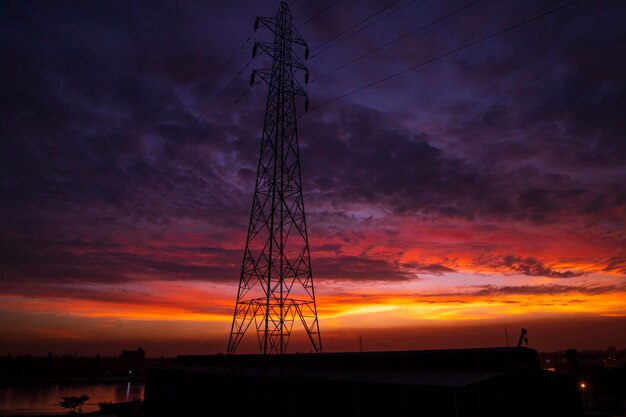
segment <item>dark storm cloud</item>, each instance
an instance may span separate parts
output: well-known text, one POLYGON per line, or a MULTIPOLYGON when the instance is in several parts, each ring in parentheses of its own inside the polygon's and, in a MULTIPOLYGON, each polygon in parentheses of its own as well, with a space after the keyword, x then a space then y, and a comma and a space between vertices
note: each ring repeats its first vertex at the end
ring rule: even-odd
MULTIPOLYGON (((180 300, 176 299, 176 293, 156 294, 135 289, 130 289, 105 283, 96 287, 88 285, 76 285, 72 283, 62 283, 54 282, 44 288, 38 288, 34 291, 29 292, 28 296, 34 304, 32 307, 37 310, 42 308, 46 301, 58 302, 63 303, 65 309, 71 307, 73 303, 79 300, 101 303, 111 303, 126 306, 149 308, 171 308, 178 311, 182 310, 199 314, 229 314, 232 310, 211 299, 211 294, 202 294, 201 301, 185 299, 185 305, 181 307, 180 300)), ((6 295, 13 294, 18 295, 23 294, 24 288, 17 283, 9 283, 4 287, 6 295)))
POLYGON ((422 263, 403 263, 402 266, 424 274, 442 275, 442 274, 446 273, 457 272, 455 270, 449 267, 439 263, 432 263, 428 264, 422 263))
MULTIPOLYGON (((541 285, 486 285, 468 286, 465 291, 449 291, 438 293, 386 293, 366 294, 344 293, 338 295, 345 303, 367 301, 374 302, 391 298, 402 298, 408 301, 412 300, 422 303, 468 303, 472 301, 466 297, 526 296, 541 295, 554 296, 574 294, 580 294, 593 296, 603 294, 620 293, 625 290, 625 285, 566 285, 545 284, 541 285)), ((508 300, 497 300, 497 302, 510 303, 521 303, 524 301, 508 300)), ((581 302, 576 300, 567 300, 568 303, 581 302)), ((491 302, 496 300, 486 300, 491 302)), ((537 304, 533 300, 533 305, 537 304)))
MULTIPOLYGON (((442 110, 455 111, 456 125, 449 131, 462 140, 454 145, 466 148, 481 147, 481 152, 470 156, 504 156, 503 162, 523 160, 534 156, 561 167, 589 168, 594 167, 623 166, 626 156, 625 142, 619 132, 625 129, 623 114, 626 110, 623 98, 626 86, 623 69, 626 65, 626 35, 622 23, 626 8, 622 2, 608 2, 601 5, 597 3, 581 3, 553 15, 541 22, 496 38, 454 56, 440 66, 449 70, 444 75, 452 89, 441 88, 439 83, 433 83, 442 110), (554 31, 554 24, 560 28, 557 35, 554 31)), ((428 36, 446 39, 449 47, 467 42, 531 15, 552 8, 544 2, 526 2, 514 4, 480 4, 465 11, 460 18, 466 23, 480 23, 481 28, 449 30, 445 34, 443 26, 428 36)), ((423 85, 423 92, 428 94, 431 89, 423 85)))
POLYGON ((119 244, 101 243, 95 247, 91 243, 75 241, 71 242, 24 238, 13 237, 0 241, 6 249, 0 253, 3 270, 0 280, 5 286, 12 282, 17 286, 28 287, 39 281, 46 283, 67 283, 86 282, 106 284, 112 284, 152 279, 167 280, 210 281, 230 281, 239 278, 237 269, 241 261, 241 251, 208 246, 199 246, 183 247, 176 245, 161 244, 157 247, 148 246, 140 248, 119 244), (22 278, 15 282, 14 276, 22 278))
POLYGON ((339 255, 331 257, 316 257, 313 267, 316 278, 321 280, 374 281, 401 281, 405 280, 416 279, 416 275, 412 271, 401 268, 396 264, 387 260, 370 258, 363 256, 343 256, 339 255))
MULTIPOLYGON (((397 214, 423 213, 448 218, 472 220, 479 218, 522 220, 537 223, 557 223, 576 216, 618 210, 626 210, 626 202, 622 201, 621 193, 612 194, 612 185, 599 185, 593 190, 579 180, 526 165, 497 172, 492 166, 450 154, 442 147, 434 145, 438 138, 425 133, 415 135, 397 127, 391 117, 375 110, 362 108, 356 105, 346 106, 336 105, 335 117, 311 115, 303 120, 304 131, 316 131, 315 137, 303 136, 304 169, 308 179, 305 190, 313 194, 314 202, 323 201, 340 207, 342 203, 354 202, 380 204, 390 207, 397 214), (586 210, 591 204, 595 210, 586 210), (603 198, 611 200, 604 203, 603 198)), ((498 165, 504 163, 504 156, 500 155, 498 165)))
MULTIPOLYGON (((589 285, 587 284, 577 285, 541 284, 543 285, 486 285, 470 286, 464 291, 449 291, 440 293, 420 294, 414 295, 418 298, 460 297, 459 299, 452 302, 468 302, 462 297, 472 296, 481 297, 516 296, 527 296, 540 295, 555 296, 573 294, 580 294, 592 296, 613 293, 622 293, 625 289, 624 285, 589 285)), ((568 300, 567 303, 573 303, 577 300, 568 300)), ((513 303, 517 303, 521 301, 508 301, 513 303)), ((498 302, 504 302, 499 299, 498 302)))
POLYGON ((545 266, 542 262, 533 257, 523 258, 509 255, 504 257, 503 262, 504 266, 509 267, 512 271, 519 272, 525 275, 532 276, 543 276, 553 278, 570 278, 583 275, 585 273, 579 272, 567 271, 559 272, 550 267, 545 266))
POLYGON ((597 295, 601 294, 622 292, 625 286, 611 285, 556 285, 534 285, 512 286, 502 286, 486 285, 484 286, 473 287, 475 290, 469 292, 470 295, 481 296, 516 295, 553 295, 577 293, 588 295, 597 295))
POLYGON ((311 176, 306 189, 316 194, 314 198, 340 204, 344 202, 381 203, 389 205, 398 213, 410 211, 443 212, 450 216, 465 216, 458 205, 467 195, 467 191, 476 188, 481 181, 480 174, 457 159, 448 157, 439 149, 429 144, 426 137, 411 135, 393 126, 392 121, 379 112, 357 107, 339 109, 337 117, 327 121, 326 117, 303 119, 304 130, 316 127, 317 137, 303 140, 304 149, 308 171, 311 176))
POLYGON ((569 271, 558 271, 551 267, 546 265, 540 260, 534 257, 525 257, 510 255, 502 256, 481 256, 474 259, 473 262, 477 267, 485 267, 496 270, 500 270, 504 269, 514 273, 517 273, 529 276, 541 276, 551 278, 570 278, 582 276, 585 272, 569 271))
POLYGON ((610 257, 605 268, 605 271, 610 272, 618 272, 626 275, 626 257, 610 257))
MULTIPOLYGON (((234 192, 222 181, 206 158, 220 152, 215 139, 230 135, 224 144, 247 133, 246 125, 228 126, 239 114, 235 112, 222 119, 222 125, 215 126, 216 117, 223 112, 223 102, 231 101, 247 82, 237 79, 211 108, 212 99, 227 80, 221 79, 192 107, 192 98, 218 71, 240 39, 230 38, 219 43, 210 41, 222 24, 220 20, 207 25, 203 19, 216 11, 198 2, 197 8, 176 8, 164 3, 151 3, 149 9, 140 4, 92 3, 51 5, 37 2, 22 2, 3 5, 2 52, 10 58, 2 68, 3 82, 2 167, 3 227, 19 233, 54 234, 97 242, 103 236, 108 241, 127 230, 127 225, 142 219, 165 224, 184 214, 190 217, 206 216, 206 211, 232 213, 234 192), (196 120, 197 114, 208 107, 210 112, 196 120), (209 201, 200 201, 206 194, 212 197, 209 201)), ((241 67, 241 61, 236 58, 232 67, 241 67)))
MULTIPOLYGON (((206 41, 214 35, 210 25, 203 25, 201 16, 192 8, 173 8, 164 3, 152 3, 148 10, 138 3, 124 6, 124 13, 116 13, 116 4, 83 3, 54 6, 33 2, 5 5, 3 52, 12 59, 3 68, 4 83, 3 104, 7 117, 3 117, 3 190, 11 203, 28 204, 14 190, 29 190, 30 194, 52 194, 62 200, 60 205, 54 198, 46 198, 45 203, 55 208, 69 204, 100 206, 114 197, 116 206, 137 195, 129 194, 133 187, 120 194, 119 189, 126 183, 152 174, 145 186, 161 191, 168 186, 167 180, 160 181, 162 171, 175 171, 166 179, 177 183, 186 171, 197 167, 198 150, 206 152, 217 135, 223 135, 227 129, 213 128, 212 135, 198 140, 200 133, 209 130, 224 103, 218 102, 212 109, 213 116, 203 117, 194 125, 195 112, 208 108, 220 85, 216 84, 192 110, 189 106, 196 90, 217 74, 218 64, 224 62, 234 45, 206 41), (197 149, 193 153, 173 147, 188 142, 195 144, 197 149), (181 94, 181 90, 189 90, 189 98, 181 94)), ((246 82, 239 79, 220 99, 227 102, 246 82)), ((200 11, 209 13, 213 10, 200 7, 200 11)), ((241 66, 236 59, 233 66, 241 66)))
MULTIPOLYGON (((470 219, 480 217, 512 219, 537 223, 559 223, 580 215, 596 218, 601 214, 626 215, 626 207, 623 188, 625 155, 623 145, 625 102, 626 35, 621 22, 626 10, 623 4, 613 3, 604 7, 587 3, 573 7, 542 22, 495 39, 422 70, 408 74, 383 85, 420 93, 416 99, 421 119, 416 121, 423 134, 401 132, 393 112, 377 114, 374 109, 361 109, 336 102, 328 106, 337 117, 313 116, 316 135, 310 146, 324 146, 328 161, 322 162, 321 173, 310 185, 322 191, 323 198, 338 201, 332 191, 340 191, 345 200, 385 201, 398 212, 417 211, 470 219), (444 130, 429 131, 429 119, 440 120, 447 126, 444 130), (592 171, 599 168, 605 170, 601 178, 592 171), (561 28, 555 38, 554 23, 561 28), (325 122, 328 130, 318 130, 325 122)), ((407 65, 419 63, 423 47, 441 37, 443 50, 450 49, 534 13, 547 10, 544 2, 530 2, 505 10, 509 5, 477 5, 457 17, 463 23, 454 31, 447 25, 441 25, 389 48, 388 56, 397 56, 404 49, 415 53, 403 57, 407 65)), ((374 78, 383 65, 368 65, 369 61, 343 69, 325 88, 351 91, 340 84, 356 77, 374 78)), ((327 17, 315 23, 322 33, 333 25, 327 17)), ((428 20, 428 16, 411 9, 419 18, 428 20)), ((334 55, 342 62, 348 60, 339 52, 334 55)), ((380 41, 359 35, 358 40, 380 41)), ((344 46, 347 55, 354 53, 344 46)), ((323 103, 326 97, 316 98, 323 103)))

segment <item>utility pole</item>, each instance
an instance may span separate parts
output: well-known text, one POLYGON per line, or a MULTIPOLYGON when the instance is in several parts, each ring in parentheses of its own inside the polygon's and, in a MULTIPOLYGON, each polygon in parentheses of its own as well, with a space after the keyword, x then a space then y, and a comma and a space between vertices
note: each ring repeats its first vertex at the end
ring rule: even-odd
POLYGON ((292 47, 296 45, 304 49, 304 58, 308 59, 308 47, 294 26, 288 5, 282 1, 275 17, 256 17, 255 28, 265 27, 275 35, 272 43, 254 43, 253 55, 266 54, 272 57, 272 68, 252 71, 251 84, 259 77, 269 85, 255 189, 242 265, 239 287, 227 352, 233 355, 250 326, 257 336, 260 353, 264 355, 286 353, 295 321, 301 323, 314 352, 321 353, 322 348, 318 322, 302 191, 296 112, 296 96, 305 97, 305 111, 308 107, 307 95, 294 76, 296 70, 304 71, 304 83, 308 82, 308 71, 292 47))

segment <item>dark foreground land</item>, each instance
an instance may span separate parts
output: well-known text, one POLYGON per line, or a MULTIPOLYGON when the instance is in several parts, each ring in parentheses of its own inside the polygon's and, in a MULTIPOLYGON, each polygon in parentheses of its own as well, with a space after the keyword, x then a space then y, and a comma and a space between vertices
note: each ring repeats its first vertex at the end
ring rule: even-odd
POLYGON ((23 356, 6 356, 0 358, 0 388, 10 397, 5 398, 12 404, 0 404, 0 416, 36 416, 38 411, 47 417, 73 415, 111 417, 138 417, 143 415, 143 401, 137 400, 138 394, 127 392, 133 387, 143 387, 145 371, 155 367, 161 367, 176 363, 174 359, 163 358, 147 359, 134 351, 132 355, 121 355, 117 357, 82 357, 71 355, 39 357, 23 356), (95 398, 103 398, 101 393, 87 402, 91 404, 83 413, 62 412, 62 407, 55 407, 63 395, 92 394, 94 387, 126 387, 127 383, 129 388, 123 388, 126 394, 114 391, 120 388, 105 388, 106 393, 110 390, 116 394, 103 401, 95 398), (31 411, 27 413, 9 412, 24 407, 20 404, 26 404, 31 411), (49 391, 58 392, 58 397, 51 398, 49 391), (62 394, 68 392, 75 391, 79 394, 62 394), (25 394, 16 394, 14 389, 25 394), (26 403, 21 403, 23 395, 26 403), (100 411, 90 411, 97 407, 100 411), (41 404, 41 408, 32 403, 41 404))
POLYGON ((101 407, 100 411, 86 412, 78 412, 72 411, 63 413, 32 415, 34 414, 22 415, 18 414, 9 416, 7 417, 66 417, 70 416, 91 417, 140 417, 144 416, 143 405, 143 401, 132 401, 121 403, 111 404, 101 407))
POLYGON ((146 373, 145 414, 151 417, 182 415, 188 417, 213 415, 254 416, 426 416, 503 417, 582 416, 584 412, 581 393, 575 376, 541 370, 538 352, 527 348, 492 348, 486 349, 351 353, 335 353, 322 355, 300 354, 265 358, 257 355, 215 356, 180 356, 175 366, 152 369, 146 373))
POLYGON ((0 357, 0 387, 38 386, 52 383, 91 384, 95 383, 124 382, 129 380, 138 381, 143 380, 145 371, 157 367, 161 367, 176 363, 176 359, 168 358, 135 358, 127 359, 120 357, 86 357, 69 355, 57 356, 50 356, 44 357, 20 356, 8 356, 0 357))
POLYGON ((25 357, 0 357, 0 387, 43 387, 52 384, 96 384, 145 380, 145 400, 105 405, 99 412, 80 413, 84 416, 158 417, 163 416, 316 416, 331 415, 354 416, 521 416, 626 416, 626 363, 615 353, 565 351, 541 355, 529 348, 494 348, 488 349, 350 353, 332 353, 322 355, 299 354, 264 358, 257 355, 180 356, 176 359, 149 359, 136 355, 90 358, 73 356, 25 357))

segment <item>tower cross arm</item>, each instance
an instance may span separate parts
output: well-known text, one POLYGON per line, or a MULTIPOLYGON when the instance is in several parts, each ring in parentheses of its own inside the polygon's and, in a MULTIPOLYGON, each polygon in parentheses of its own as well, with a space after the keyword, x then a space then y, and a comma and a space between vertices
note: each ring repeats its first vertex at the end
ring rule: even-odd
POLYGON ((255 20, 254 27, 254 31, 258 30, 261 26, 266 28, 273 32, 274 32, 276 24, 276 18, 274 17, 263 17, 257 16, 255 20))
POLYGON ((274 58, 275 52, 275 48, 273 43, 268 43, 258 42, 254 44, 253 48, 253 52, 252 54, 255 58, 258 54, 258 50, 262 50, 260 51, 267 54, 271 57, 274 58))
MULTIPOLYGON (((296 27, 292 27, 292 43, 298 44, 299 45, 305 48, 307 52, 308 52, 308 45, 299 32, 296 27)), ((308 59, 308 53, 306 53, 305 54, 308 59)))
POLYGON ((271 77, 271 69, 257 69, 252 71, 251 84, 254 84, 257 75, 258 77, 268 84, 270 83, 271 77))

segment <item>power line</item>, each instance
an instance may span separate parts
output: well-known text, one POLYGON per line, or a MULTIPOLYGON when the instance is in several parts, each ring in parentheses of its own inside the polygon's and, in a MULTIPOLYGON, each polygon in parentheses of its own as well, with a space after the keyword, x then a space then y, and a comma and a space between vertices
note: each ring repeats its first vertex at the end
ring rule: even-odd
MULTIPOLYGON (((250 88, 249 85, 244 92, 240 95, 230 107, 218 117, 218 121, 211 126, 209 130, 194 140, 190 145, 195 145, 205 138, 208 132, 212 131, 215 126, 221 122, 224 115, 228 112, 246 95, 250 88)), ((127 215, 128 216, 140 206, 146 199, 151 192, 149 189, 132 207, 127 215)), ((159 178, 153 188, 156 189, 163 183, 164 179, 168 176, 172 169, 172 164, 159 178)), ((252 58, 231 80, 222 92, 229 86, 245 71, 252 61, 252 58)), ((195 149, 187 145, 187 151, 181 156, 184 157, 189 153, 195 149)), ((176 162, 182 158, 179 156, 172 162, 176 162)))
MULTIPOLYGON (((221 95, 232 83, 248 66, 252 60, 250 60, 228 84, 217 95, 209 106, 197 116, 191 126, 180 136, 176 140, 173 147, 165 153, 153 168, 159 166, 171 152, 185 135, 196 125, 200 118, 217 100, 221 95)), ((252 33, 222 67, 218 73, 204 89, 189 108, 193 107, 208 90, 211 85, 220 77, 223 72, 251 39, 253 35, 252 33)), ((51 276, 60 269, 66 266, 75 259, 77 255, 66 255, 65 258, 58 262, 50 268, 46 274, 46 281, 49 283, 51 276)), ((90 223, 90 228, 100 220, 102 220, 93 233, 94 236, 99 233, 107 222, 106 218, 103 215, 90 223)), ((306 20, 300 27, 311 21, 337 4, 341 0, 336 0, 328 6, 306 20)), ((143 195, 130 209, 124 216, 129 217, 145 200, 149 192, 143 195)), ((108 205, 112 203, 116 197, 126 190, 130 183, 126 183, 115 196, 111 198, 108 205)), ((149 159, 157 150, 156 147, 142 162, 139 169, 143 168, 149 159)), ((142 186, 148 177, 144 177, 133 189, 132 194, 142 186)), ((159 179, 156 187, 158 187, 167 176, 171 169, 168 169, 159 179)), ((26 295, 29 297, 45 283, 42 281, 26 295)), ((106 239, 103 237, 92 251, 97 250, 106 239)), ((236 101, 233 106, 249 91, 247 89, 236 101)), ((85 240, 86 234, 81 231, 80 235, 84 236, 79 240, 85 240)), ((178 186, 174 185, 166 194, 166 195, 178 186)), ((164 143, 167 139, 166 135, 162 140, 164 143)), ((206 132, 197 141, 206 136, 206 132)), ((163 195, 159 201, 163 201, 163 195)), ((217 120, 221 120, 223 115, 217 120)), ((116 224, 112 230, 118 226, 116 224)), ((174 128, 170 129, 173 133, 174 128)))
MULTIPOLYGON (((211 194, 212 190, 209 190, 198 199, 195 200, 192 204, 188 204, 179 217, 180 218, 184 217, 191 209, 199 205, 199 202, 203 200, 211 194)), ((157 239, 167 230, 178 222, 174 222, 168 224, 144 242, 151 242, 157 239)), ((56 311, 52 314, 52 317, 58 316, 61 312, 68 311, 69 307, 77 300, 73 299, 72 300, 65 302, 62 308, 56 311)), ((146 227, 138 233, 128 242, 125 243, 128 246, 139 242, 138 237, 148 228, 146 227)), ((244 142, 242 139, 231 151, 227 156, 231 156, 244 142)), ((215 146, 211 150, 211 151, 215 149, 219 143, 223 142, 228 135, 224 135, 221 139, 217 141, 215 146)), ((247 120, 256 110, 251 110, 242 120, 247 120)), ((239 170, 237 169, 230 173, 226 178, 230 178, 239 170)), ((243 163, 247 163, 256 153, 255 153, 243 163)), ((165 211, 173 205, 169 204, 165 211)), ((255 84, 261 83, 258 80, 255 84)), ((171 201, 176 202, 177 198, 171 201)), ((243 98, 244 94, 239 98, 243 98)), ((96 252, 92 252, 91 255, 96 252)), ((249 88, 246 93, 250 90, 249 88)), ((232 128, 229 133, 233 130, 232 128)))
MULTIPOLYGON (((174 224, 169 224, 162 229, 150 238, 148 241, 152 241, 157 239, 160 235, 172 226, 174 224)), ((241 169, 239 168, 234 169, 229 175, 227 175, 225 179, 231 178, 241 169)), ((196 200, 199 201, 203 200, 211 194, 211 190, 209 190, 199 198, 196 200)), ((229 154, 229 156, 233 154, 245 141, 240 141, 235 147, 229 154)), ((250 161, 254 156, 258 155, 257 150, 244 161, 244 165, 250 161)), ((183 211, 180 217, 184 217, 194 206, 187 206, 186 210, 183 211)), ((261 129, 256 129, 256 133, 261 129)))
MULTIPOLYGON (((216 74, 208 83, 204 85, 200 92, 185 110, 185 114, 190 112, 198 103, 215 83, 238 55, 242 52, 244 48, 250 41, 254 33, 252 33, 227 60, 216 74)), ((86 226, 79 230, 78 235, 79 242, 86 239, 89 228, 96 227, 92 234, 95 235, 100 232, 102 228, 106 223, 106 219, 103 214, 94 219, 86 226)), ((185 130, 183 134, 176 139, 175 143, 177 143, 196 125, 200 118, 217 100, 217 99, 228 86, 219 92, 209 106, 197 115, 191 125, 185 130)), ((71 255, 66 254, 65 257, 55 263, 48 271, 44 279, 49 281, 50 276, 60 268, 65 266, 73 259, 71 255)), ((132 182, 126 182, 104 205, 108 207, 120 196, 124 194, 129 188, 132 182)), ((155 147, 142 161, 137 169, 139 171, 143 170, 149 160, 157 151, 159 147, 155 147)), ((161 139, 160 144, 165 143, 175 130, 176 122, 161 139)), ((31 288, 26 297, 30 297, 46 282, 41 280, 38 284, 31 288)), ((149 173, 141 181, 137 183, 130 193, 131 194, 138 190, 148 177, 149 173)), ((164 158, 162 158, 155 166, 155 167, 160 165, 164 158)), ((177 122, 183 123, 182 117, 177 122)))
MULTIPOLYGON (((161 218, 171 208, 180 200, 180 196, 184 195, 192 188, 192 184, 179 194, 179 197, 170 199, 170 203, 163 209, 156 219, 157 220, 161 218)), ((222 138, 213 143, 213 146, 206 152, 204 156, 212 154, 217 148, 217 147, 227 139, 226 133, 222 138)), ((188 169, 187 173, 183 178, 188 178, 188 174, 198 168, 201 162, 205 162, 202 155, 192 167, 188 169)), ((136 243, 139 236, 149 228, 148 224, 142 229, 140 230, 130 239, 129 244, 136 243)), ((169 191, 160 195, 159 200, 154 204, 159 204, 176 188, 176 184, 173 188, 172 186, 169 191)), ((241 124, 250 118, 256 111, 256 109, 254 109, 247 113, 237 124, 241 124)), ((238 144, 235 147, 228 155, 228 156, 232 155, 237 148, 244 142, 243 141, 238 144)), ((251 90, 247 89, 240 97, 241 99, 251 90)), ((228 133, 232 132, 234 128, 228 131, 228 133)), ((261 81, 258 81, 254 84, 257 84, 261 81)))
POLYGON ((312 111, 336 101, 384 82, 431 63, 460 51, 493 38, 500 35, 526 25, 570 6, 581 0, 574 0, 561 6, 554 8, 516 24, 476 40, 465 44, 452 50, 446 52, 435 57, 412 66, 393 74, 350 91, 326 101, 316 106, 312 107, 312 111))
MULTIPOLYGON (((384 7, 362 19, 339 33, 333 36, 321 44, 314 48, 313 48, 311 52, 314 52, 353 29, 364 23, 368 20, 380 13, 395 5, 402 0, 397 0, 384 7)), ((393 14, 407 6, 415 2, 417 0, 412 0, 407 3, 399 8, 367 25, 359 29, 351 34, 331 45, 319 52, 315 53, 311 56, 311 59, 317 56, 325 51, 342 42, 352 36, 371 26, 381 20, 393 14)))
MULTIPOLYGON (((579 0, 575 0, 560 6, 552 9, 528 19, 521 22, 478 39, 446 52, 428 60, 417 64, 391 75, 358 88, 343 94, 313 107, 311 110, 315 110, 341 99, 374 86, 431 63, 460 51, 498 36, 524 26, 579 2, 579 0)), ((201 199, 203 199, 210 194, 206 193, 201 199)), ((236 172, 235 170, 232 175, 236 172)))
MULTIPOLYGON (((212 124, 208 131, 207 131, 193 142, 194 145, 206 136, 207 133, 224 120, 225 115, 233 109, 247 93, 252 88, 249 85, 242 94, 223 112, 219 116, 216 123, 212 124)), ((46 276, 48 277, 47 282, 49 283, 52 276, 58 269, 67 266, 68 263, 80 255, 69 256, 71 257, 67 261, 50 269, 46 276)), ((93 255, 106 242, 106 237, 102 237, 86 255, 88 257, 93 255)), ((150 191, 150 189, 131 209, 125 216, 130 216, 145 199, 145 198, 150 191)), ((158 187, 171 170, 171 166, 160 178, 155 188, 158 187)), ((248 67, 251 61, 249 61, 230 82, 229 85, 248 67)), ((134 227, 136 223, 133 223, 128 226, 124 232, 125 233, 129 232, 134 227)), ((118 227, 115 224, 107 236, 111 236, 113 231, 118 227)), ((35 308, 30 310, 30 312, 36 311, 37 304, 35 308)), ((32 296, 32 290, 31 293, 27 297, 32 296)), ((85 257, 85 254, 79 254, 84 257, 85 257)), ((176 187, 175 185, 170 191, 176 187)), ((174 162, 178 161, 179 157, 174 162)), ((186 156, 188 152, 183 155, 186 156)))
POLYGON ((384 20, 390 16, 395 14, 406 7, 416 2, 418 0, 412 0, 394 10, 362 27, 347 35, 325 48, 320 51, 311 57, 311 59, 332 48, 333 48, 341 43, 362 32, 366 29, 374 25, 382 20, 384 20))
POLYGON ((341 1, 342 0, 335 0, 335 1, 326 7, 307 19, 307 20, 298 26, 297 29, 299 29, 307 24, 311 21, 319 16, 341 1))
POLYGON ((331 70, 319 76, 310 82, 313 83, 350 65, 375 53, 385 48, 418 32, 434 25, 476 4, 482 0, 476 0, 461 7, 415 29, 382 45, 343 64, 338 66, 331 70))

